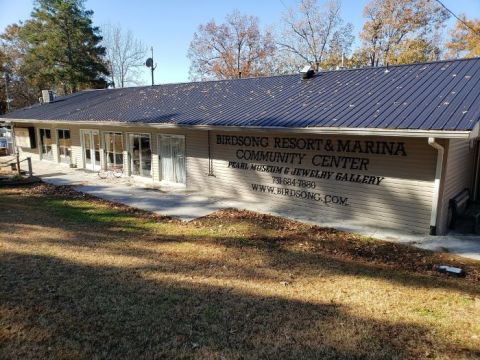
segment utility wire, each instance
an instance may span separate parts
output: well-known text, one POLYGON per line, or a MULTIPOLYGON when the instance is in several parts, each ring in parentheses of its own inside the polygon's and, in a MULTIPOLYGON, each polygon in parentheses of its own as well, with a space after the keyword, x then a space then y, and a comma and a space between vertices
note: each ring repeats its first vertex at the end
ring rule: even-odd
POLYGON ((465 26, 478 36, 480 36, 480 31, 477 30, 469 24, 464 20, 458 16, 451 10, 445 6, 443 2, 440 0, 434 0, 439 4, 454 17, 465 26))

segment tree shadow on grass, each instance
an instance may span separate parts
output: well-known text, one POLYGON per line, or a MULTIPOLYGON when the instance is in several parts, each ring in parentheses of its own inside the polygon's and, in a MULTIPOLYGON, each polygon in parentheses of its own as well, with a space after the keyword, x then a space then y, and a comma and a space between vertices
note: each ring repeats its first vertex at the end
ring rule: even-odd
POLYGON ((442 349, 431 348, 435 336, 428 328, 413 324, 382 321, 352 315, 347 308, 334 304, 315 304, 275 297, 267 297, 216 286, 182 283, 164 279, 148 280, 133 269, 126 271, 111 267, 92 267, 43 256, 3 254, 0 264, 2 279, 0 283, 2 326, 0 330, 1 347, 0 358, 140 358, 218 358, 223 354, 227 359, 254 358, 313 358, 372 359, 383 358, 396 359, 419 358, 434 354, 438 355, 461 354, 472 357, 479 354, 472 349, 447 349, 449 344, 443 344, 442 349), (416 339, 416 346, 408 346, 410 338, 416 339))
MULTIPOLYGON (((156 261, 159 256, 158 252, 147 247, 137 248, 124 247, 123 242, 138 238, 154 246, 160 243, 181 243, 185 244, 223 246, 235 256, 236 251, 240 258, 250 251, 261 255, 268 266, 279 271, 298 271, 304 276, 318 276, 318 273, 338 275, 360 276, 376 279, 385 279, 390 282, 412 287, 453 289, 472 295, 480 294, 478 284, 462 280, 441 278, 445 275, 432 276, 432 269, 435 259, 433 253, 396 244, 376 242, 376 248, 385 247, 380 258, 375 260, 370 253, 363 257, 362 253, 374 247, 366 242, 364 247, 342 247, 343 253, 337 254, 338 241, 336 236, 344 236, 343 232, 313 227, 302 223, 299 230, 289 231, 290 237, 280 237, 270 231, 291 226, 292 222, 276 217, 229 210, 227 220, 232 224, 242 224, 256 231, 267 230, 267 235, 242 237, 231 235, 177 235, 174 230, 169 232, 152 234, 143 224, 135 221, 137 214, 124 213, 121 209, 102 208, 98 209, 88 205, 68 205, 60 198, 55 200, 53 215, 60 221, 53 220, 50 225, 70 233, 70 237, 61 239, 60 246, 76 251, 80 248, 88 248, 105 251, 114 256, 132 256, 149 261, 156 261), (319 248, 306 249, 292 248, 291 244, 305 241, 318 242, 319 248), (409 270, 409 266, 420 262, 425 260, 418 273, 409 270), (408 255, 401 260, 396 259, 399 251, 408 255), (315 238, 310 237, 312 231, 321 234, 315 238), (66 216, 62 215, 61 209, 69 210, 66 216), (387 262, 384 261, 389 250, 387 262), (92 213, 92 208, 97 210, 92 213)), ((168 264, 147 266, 144 270, 169 270, 174 269, 187 275, 200 269, 225 265, 223 260, 218 262, 213 259, 195 260, 195 264, 189 264, 178 259, 169 259, 168 264)), ((234 261, 228 265, 230 269, 221 273, 224 278, 273 279, 259 269, 242 267, 234 261)), ((38 218, 26 217, 20 218, 14 214, 8 214, 0 219, 0 224, 5 228, 9 228, 11 223, 17 221, 17 226, 32 225, 49 225, 44 219, 44 210, 37 208, 38 218)), ((59 245, 58 239, 52 240, 48 230, 38 234, 37 244, 59 245)), ((215 215, 199 220, 202 227, 215 227, 215 215)), ((45 201, 26 197, 35 205, 41 205, 45 201)), ((11 204, 21 212, 25 202, 11 204)), ((24 244, 25 240, 11 239, 10 241, 24 244)), ((187 224, 178 222, 178 227, 183 227, 187 224)), ((142 220, 156 222, 147 218, 142 220)))
MULTIPOLYGON (((228 248, 229 258, 195 258, 193 262, 188 258, 183 258, 176 254, 169 258, 167 253, 162 253, 146 246, 139 248, 124 246, 126 239, 118 239, 115 243, 110 237, 99 234, 87 233, 77 233, 75 237, 59 241, 46 238, 37 238, 35 243, 48 246, 57 246, 73 254, 80 253, 86 249, 118 259, 122 257, 137 259, 147 265, 135 266, 137 270, 162 273, 169 272, 189 276, 193 274, 197 275, 221 269, 215 273, 216 278, 227 279, 281 281, 285 279, 283 274, 294 273, 303 278, 346 276, 385 280, 391 283, 409 287, 419 287, 427 289, 443 288, 457 291, 473 296, 478 296, 480 292, 478 283, 455 278, 450 278, 443 274, 416 273, 376 263, 367 263, 353 259, 348 259, 326 253, 295 252, 290 250, 266 249, 261 244, 259 249, 252 243, 253 250, 248 248, 239 238, 223 238, 219 240, 197 237, 193 239, 185 236, 174 237, 170 235, 164 238, 146 239, 142 240, 147 244, 151 244, 153 248, 159 244, 189 244, 197 246, 206 245, 223 246, 228 248), (249 254, 261 256, 262 260, 262 267, 254 267, 250 264, 239 261, 243 258, 248 258, 249 254), (85 237, 94 236, 96 240, 85 242, 85 237)), ((9 242, 20 246, 30 244, 30 241, 10 238, 9 242)))
MULTIPOLYGON (((259 241, 240 241, 234 238, 225 238, 218 242, 224 246, 240 250, 250 247, 261 251, 265 258, 265 263, 275 267, 279 270, 292 271, 297 271, 307 276, 313 276, 324 270, 331 274, 341 275, 360 276, 375 279, 381 279, 404 286, 428 288, 442 288, 460 291, 473 296, 480 294, 480 288, 475 280, 466 281, 462 279, 449 277, 438 273, 433 269, 436 262, 435 254, 428 251, 416 250, 412 251, 412 258, 416 252, 423 254, 421 258, 413 258, 406 263, 401 263, 401 260, 390 259, 386 261, 380 257, 377 259, 361 255, 362 249, 347 248, 337 251, 330 251, 332 244, 327 240, 318 240, 321 244, 320 248, 306 249, 292 248, 287 246, 283 247, 281 243, 289 240, 281 239, 263 239, 259 241), (415 264, 416 260, 419 265, 415 264)), ((391 254, 393 258, 396 254, 391 254)), ((372 245, 364 245, 368 247, 372 245)))
MULTIPOLYGON (((228 280, 237 279, 243 282, 281 280, 274 277, 294 270, 304 277, 347 275, 386 280, 412 287, 452 289, 478 295, 478 287, 470 282, 443 281, 412 273, 402 274, 378 264, 356 261, 336 256, 329 252, 300 251, 296 248, 287 246, 299 240, 266 235, 243 238, 234 235, 218 236, 203 235, 187 236, 171 232, 151 234, 141 240, 149 246, 135 247, 123 246, 122 242, 149 233, 141 226, 132 233, 113 232, 117 225, 101 220, 96 228, 89 223, 73 225, 57 214, 45 218, 42 208, 36 208, 33 218, 22 217, 22 209, 18 208, 18 213, 8 213, 0 219, 3 236, 10 226, 37 226, 37 239, 27 239, 36 246, 51 250, 49 254, 37 255, 23 251, 30 244, 22 238, 5 237, 9 250, 4 249, 0 259, 0 358, 138 358, 220 358, 222 353, 226 358, 419 358, 431 356, 450 357, 474 357, 480 355, 476 349, 460 348, 447 343, 426 326, 405 322, 381 321, 357 309, 351 309, 333 302, 301 301, 288 296, 272 295, 255 287, 223 286, 228 280), (192 265, 185 259, 167 255, 160 258, 156 244, 171 244, 224 247, 231 259, 197 258, 192 265), (113 259, 128 255, 142 261, 141 265, 113 266, 113 259), (256 254, 261 257, 265 271, 236 260, 256 254), (81 254, 86 250, 88 257, 103 252, 103 263, 88 265, 82 262, 81 254), (197 281, 199 277, 207 277, 205 268, 214 271, 225 264, 230 268, 214 274, 216 282, 197 281), (63 260, 55 257, 55 245, 64 250, 63 260), (62 237, 53 239, 52 233, 55 229, 62 233, 62 237)), ((245 218, 246 225, 271 230, 272 225, 267 222, 263 225, 245 218)))

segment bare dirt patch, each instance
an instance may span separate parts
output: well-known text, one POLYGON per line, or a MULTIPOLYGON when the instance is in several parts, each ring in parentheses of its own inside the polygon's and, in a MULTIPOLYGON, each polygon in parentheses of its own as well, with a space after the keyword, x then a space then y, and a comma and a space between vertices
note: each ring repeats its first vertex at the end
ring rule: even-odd
POLYGON ((41 184, 19 188, 0 188, 2 211, 0 218, 0 358, 200 358, 215 359, 268 358, 360 358, 364 359, 459 358, 478 358, 480 354, 480 264, 447 254, 439 254, 265 215, 230 209, 187 223, 102 200, 77 192, 70 187, 41 184), (467 278, 452 278, 434 271, 434 265, 445 262, 467 269, 467 278))

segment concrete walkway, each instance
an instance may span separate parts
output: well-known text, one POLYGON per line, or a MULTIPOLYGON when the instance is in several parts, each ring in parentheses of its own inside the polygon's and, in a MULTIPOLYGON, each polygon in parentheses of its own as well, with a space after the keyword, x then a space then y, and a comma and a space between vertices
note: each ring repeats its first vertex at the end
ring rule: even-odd
POLYGON ((179 191, 174 189, 160 189, 152 181, 128 178, 100 179, 96 172, 90 172, 78 169, 72 169, 65 165, 39 161, 33 163, 34 174, 42 178, 45 182, 57 185, 73 185, 80 191, 102 198, 149 211, 162 215, 172 216, 187 221, 204 216, 221 209, 228 208, 234 208, 243 209, 287 217, 308 223, 353 232, 380 239, 412 245, 420 248, 438 251, 448 252, 473 259, 480 260, 480 236, 466 236, 451 234, 447 236, 429 236, 400 233, 350 225, 318 218, 314 216, 290 213, 288 209, 272 211, 262 202, 255 203, 215 197, 196 192, 179 191))
POLYGON ((160 215, 173 216, 185 221, 189 221, 209 214, 225 207, 219 199, 209 197, 197 192, 189 192, 172 189, 161 189, 149 179, 130 178, 126 177, 118 179, 111 177, 104 179, 99 178, 98 173, 77 169, 72 169, 66 166, 39 161, 33 163, 34 175, 41 177, 44 182, 56 185, 72 185, 78 190, 104 199, 124 204, 133 207, 153 212, 160 215))

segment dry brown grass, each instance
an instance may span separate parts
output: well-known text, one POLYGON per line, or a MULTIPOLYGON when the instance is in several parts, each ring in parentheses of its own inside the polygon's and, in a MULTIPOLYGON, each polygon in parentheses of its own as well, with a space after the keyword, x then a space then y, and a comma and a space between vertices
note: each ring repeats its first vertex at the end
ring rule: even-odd
POLYGON ((9 156, 0 156, 0 176, 6 176, 15 175, 15 174, 11 169, 11 168, 8 164, 10 163, 8 162, 13 162, 13 157, 9 156))
POLYGON ((38 186, 0 189, 1 216, 0 226, 0 358, 194 358, 219 359, 262 358, 349 358, 353 359, 480 358, 480 264, 446 254, 438 254, 255 213, 226 210, 196 221, 184 223, 79 194, 66 187, 38 186), (445 263, 464 267, 469 272, 465 279, 451 278, 433 271, 434 264, 445 263))

